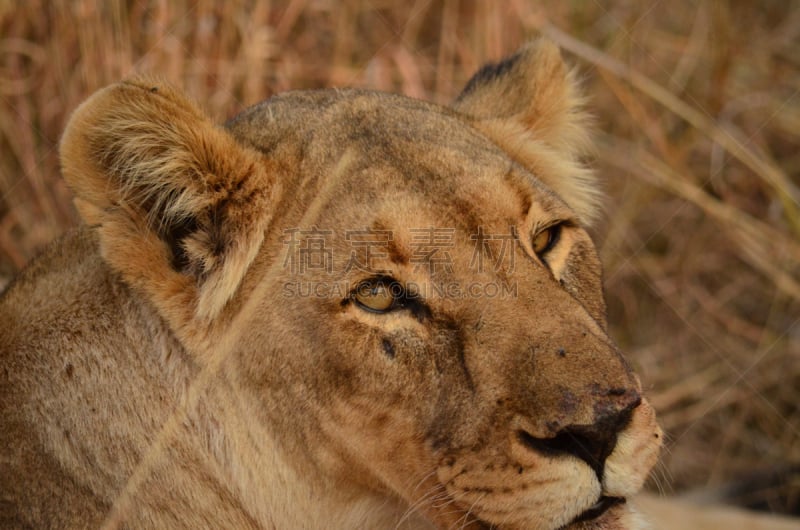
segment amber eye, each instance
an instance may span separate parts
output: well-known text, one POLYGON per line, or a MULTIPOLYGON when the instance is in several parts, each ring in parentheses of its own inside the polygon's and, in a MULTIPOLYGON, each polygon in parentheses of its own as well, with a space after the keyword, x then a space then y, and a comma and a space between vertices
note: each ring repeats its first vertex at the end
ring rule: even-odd
POLYGON ((395 307, 402 294, 402 287, 396 282, 388 282, 384 280, 369 280, 359 284, 355 291, 353 292, 352 297, 359 306, 364 309, 373 312, 381 313, 389 311, 395 307))
POLYGON ((552 249, 558 241, 561 230, 561 225, 554 225, 538 232, 532 239, 532 247, 535 254, 540 257, 552 249))

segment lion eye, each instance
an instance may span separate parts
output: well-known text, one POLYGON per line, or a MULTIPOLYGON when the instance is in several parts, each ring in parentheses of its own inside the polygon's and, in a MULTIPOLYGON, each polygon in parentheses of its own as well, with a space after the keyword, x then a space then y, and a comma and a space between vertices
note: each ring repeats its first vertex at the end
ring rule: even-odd
POLYGON ((561 225, 553 225, 537 233, 532 240, 532 247, 535 254, 540 257, 552 249, 558 241, 561 230, 561 225))
POLYGON ((394 308, 401 295, 401 289, 399 284, 395 283, 390 283, 383 281, 369 280, 359 284, 352 296, 356 303, 362 308, 369 311, 380 313, 386 312, 394 308))

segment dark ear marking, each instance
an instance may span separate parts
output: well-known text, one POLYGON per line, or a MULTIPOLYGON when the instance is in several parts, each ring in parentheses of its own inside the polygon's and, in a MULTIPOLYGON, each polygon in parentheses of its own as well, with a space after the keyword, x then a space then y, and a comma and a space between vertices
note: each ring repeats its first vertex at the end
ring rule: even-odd
POLYGON ((474 74, 467 83, 464 88, 454 102, 457 103, 472 92, 478 87, 507 74, 515 66, 522 54, 518 52, 496 63, 487 63, 474 74))
POLYGON ((172 268, 177 272, 188 272, 191 264, 191 260, 183 244, 186 237, 198 230, 198 222, 196 217, 191 217, 176 222, 165 228, 162 233, 162 237, 168 244, 172 258, 172 268))

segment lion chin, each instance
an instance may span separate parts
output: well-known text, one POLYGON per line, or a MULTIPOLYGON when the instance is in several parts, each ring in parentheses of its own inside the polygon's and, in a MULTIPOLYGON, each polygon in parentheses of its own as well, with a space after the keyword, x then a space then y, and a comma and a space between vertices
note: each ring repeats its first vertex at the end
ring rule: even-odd
POLYGON ((339 89, 282 93, 246 110, 220 127, 180 90, 152 77, 136 77, 100 90, 73 112, 59 147, 63 171, 85 225, 67 234, 24 270, 0 298, 0 526, 14 528, 473 529, 526 530, 643 529, 630 500, 643 485, 658 456, 663 437, 636 375, 608 335, 601 263, 587 229, 599 213, 599 185, 583 161, 591 145, 576 79, 551 43, 529 43, 507 60, 481 68, 449 107, 369 90, 339 89))

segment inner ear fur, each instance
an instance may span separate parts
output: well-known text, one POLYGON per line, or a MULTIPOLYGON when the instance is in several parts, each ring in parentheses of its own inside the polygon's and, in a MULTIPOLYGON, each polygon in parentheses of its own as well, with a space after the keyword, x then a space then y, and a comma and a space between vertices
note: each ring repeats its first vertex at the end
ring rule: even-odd
POLYGON ((60 147, 62 172, 75 193, 78 210, 89 225, 97 225, 103 257, 130 284, 144 291, 174 328, 195 328, 198 320, 207 322, 216 317, 236 291, 263 240, 264 231, 271 216, 275 184, 268 160, 256 151, 241 145, 226 131, 212 123, 198 107, 177 90, 157 79, 139 77, 101 89, 76 110, 67 125, 60 147))
POLYGON ((498 63, 486 65, 473 76, 453 104, 453 108, 468 116, 472 124, 559 195, 576 213, 583 223, 588 224, 598 216, 601 193, 595 176, 582 162, 591 147, 589 114, 584 111, 584 98, 580 93, 575 73, 566 66, 557 47, 549 41, 541 39, 528 44, 513 55, 498 63))

